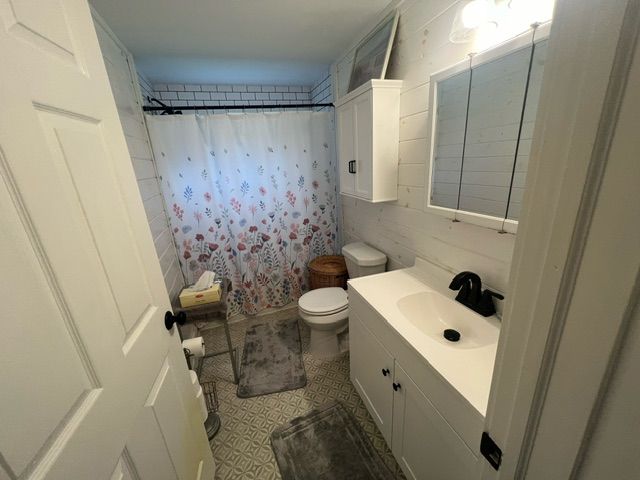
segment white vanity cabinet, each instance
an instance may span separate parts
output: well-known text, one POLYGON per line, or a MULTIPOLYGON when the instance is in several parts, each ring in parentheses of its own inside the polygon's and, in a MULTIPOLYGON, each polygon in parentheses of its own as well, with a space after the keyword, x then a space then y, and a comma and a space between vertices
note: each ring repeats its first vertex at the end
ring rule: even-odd
POLYGON ((401 80, 371 80, 343 97, 336 104, 338 158, 340 177, 340 193, 372 202, 396 201, 397 195, 400 93, 402 85, 401 80))
POLYGON ((349 290, 350 311, 349 316, 350 367, 351 380, 384 437, 407 478, 412 479, 464 480, 472 478, 478 461, 480 440, 484 418, 456 392, 414 351, 404 341, 366 301, 350 285, 349 290))
POLYGON ((391 445, 393 454, 408 479, 418 480, 431 478, 441 480, 462 480, 472 478, 477 459, 430 402, 400 365, 396 361, 395 368, 394 383, 397 389, 394 393, 393 406, 393 437, 391 445))
POLYGON ((392 441, 393 392, 394 358, 366 328, 359 317, 350 313, 349 337, 357 338, 357 341, 350 341, 350 372, 351 380, 388 444, 392 441))

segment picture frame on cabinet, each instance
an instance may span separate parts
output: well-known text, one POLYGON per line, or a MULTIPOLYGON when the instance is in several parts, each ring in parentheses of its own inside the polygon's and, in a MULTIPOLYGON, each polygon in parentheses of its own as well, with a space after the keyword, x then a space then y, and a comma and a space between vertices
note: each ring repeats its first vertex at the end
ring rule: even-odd
POLYGON ((384 79, 386 72, 397 27, 399 14, 397 10, 394 10, 381 21, 358 45, 355 52, 349 83, 348 92, 352 91, 368 81, 374 79, 384 79))

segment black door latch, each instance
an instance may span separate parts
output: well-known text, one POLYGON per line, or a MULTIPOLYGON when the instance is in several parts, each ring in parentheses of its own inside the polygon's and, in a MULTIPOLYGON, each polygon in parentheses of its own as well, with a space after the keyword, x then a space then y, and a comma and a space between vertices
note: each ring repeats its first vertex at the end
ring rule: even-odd
POLYGON ((483 432, 481 439, 480 451, 481 453, 495 470, 498 470, 501 464, 502 456, 502 451, 489 435, 487 432, 483 432))

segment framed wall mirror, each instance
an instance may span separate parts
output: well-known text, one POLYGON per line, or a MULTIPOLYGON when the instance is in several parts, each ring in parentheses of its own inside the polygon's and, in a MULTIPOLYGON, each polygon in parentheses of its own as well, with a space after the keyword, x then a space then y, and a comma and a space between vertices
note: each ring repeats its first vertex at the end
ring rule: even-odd
POLYGON ((547 49, 549 23, 484 52, 470 56, 469 60, 432 75, 430 81, 430 124, 431 130, 428 181, 427 209, 450 218, 500 230, 515 233, 520 211, 547 49))

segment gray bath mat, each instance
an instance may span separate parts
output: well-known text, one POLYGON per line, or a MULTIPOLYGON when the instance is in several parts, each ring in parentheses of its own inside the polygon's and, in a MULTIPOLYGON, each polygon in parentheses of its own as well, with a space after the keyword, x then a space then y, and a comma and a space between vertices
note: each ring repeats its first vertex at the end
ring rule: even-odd
POLYGON ((355 419, 341 403, 333 401, 324 405, 275 429, 271 435, 271 443, 283 480, 392 480, 393 476, 376 452, 368 438, 355 419))
POLYGON ((293 318, 255 324, 247 329, 241 365, 240 377, 236 395, 241 398, 246 398, 300 388, 306 386, 306 376, 303 363, 301 343, 297 318, 293 318))

